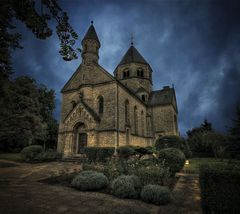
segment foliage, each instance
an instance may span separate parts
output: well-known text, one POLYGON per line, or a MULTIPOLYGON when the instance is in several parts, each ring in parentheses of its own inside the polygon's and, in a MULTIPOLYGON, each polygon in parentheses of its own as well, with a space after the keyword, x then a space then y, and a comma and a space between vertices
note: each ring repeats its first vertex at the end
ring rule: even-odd
POLYGON ((107 187, 107 186, 109 182, 107 178, 103 173, 92 171, 84 171, 75 176, 71 183, 72 187, 76 188, 76 189, 84 191, 89 190, 99 190, 104 188, 107 187))
POLYGON ((156 150, 158 150, 158 151, 165 148, 176 148, 181 150, 185 155, 188 159, 191 155, 191 152, 187 141, 185 139, 178 136, 163 136, 158 139, 157 140, 155 144, 156 150))
POLYGON ((151 147, 138 147, 140 146, 134 148, 135 152, 135 153, 140 154, 140 156, 148 154, 153 154, 153 148, 151 147))
POLYGON ((196 134, 204 132, 211 132, 213 131, 212 124, 205 119, 204 122, 199 126, 201 127, 197 127, 187 131, 188 138, 190 138, 196 134))
POLYGON ((114 147, 86 147, 85 149, 84 147, 84 152, 86 155, 89 162, 95 162, 97 161, 102 162, 106 162, 107 160, 107 159, 111 158, 114 153, 114 147))
POLYGON ((47 150, 49 151, 42 152, 36 155, 36 158, 35 156, 34 161, 45 162, 54 161, 61 158, 61 154, 57 153, 58 152, 51 150, 47 150))
POLYGON ((38 155, 43 152, 43 147, 39 145, 30 145, 32 146, 28 146, 24 148, 21 152, 21 154, 23 157, 25 161, 33 161, 37 156, 38 155))
POLYGON ((127 146, 121 146, 123 147, 119 147, 117 150, 118 154, 120 158, 125 158, 125 159, 130 157, 131 155, 135 154, 135 151, 133 147, 127 146))
POLYGON ((139 177, 143 185, 152 184, 164 185, 168 184, 168 182, 170 175, 169 168, 165 166, 163 165, 165 164, 157 164, 153 166, 147 166, 139 168, 133 171, 133 174, 139 177))
POLYGON ((171 175, 175 175, 175 173, 180 171, 183 167, 185 162, 185 156, 182 151, 178 150, 180 149, 170 148, 166 148, 168 149, 163 149, 159 151, 159 160, 163 162, 169 167, 170 173, 171 175))
POLYGON ((139 178, 137 176, 131 175, 132 176, 126 175, 122 175, 115 179, 114 180, 112 183, 112 191, 115 196, 122 198, 138 198, 142 187, 142 185, 139 178))
POLYGON ((158 205, 162 205, 166 204, 170 202, 171 198, 170 190, 166 187, 157 185, 147 185, 145 186, 144 186, 141 192, 141 199, 146 202, 148 203, 152 203, 158 205))
POLYGON ((48 90, 44 85, 38 85, 34 79, 24 76, 23 76, 10 81, 11 80, 6 80, 2 86, 0 105, 0 119, 3 123, 0 123, 0 149, 6 151, 20 150, 27 145, 36 144, 41 144, 49 148, 53 148, 56 147, 58 126, 57 122, 53 117, 53 111, 55 107, 54 100, 54 90, 48 90))
POLYGON ((48 38, 52 35, 52 31, 50 27, 50 22, 51 24, 53 19, 56 23, 56 30, 58 37, 60 41, 60 47, 61 47, 59 52, 62 56, 64 60, 71 60, 77 58, 76 50, 73 48, 78 36, 74 31, 68 21, 68 16, 66 12, 62 11, 56 0, 44 0, 40 1, 32 0, 2 0, 0 9, 1 19, 0 27, 1 29, 0 33, 1 37, 0 47, 0 75, 7 77, 11 72, 11 49, 22 48, 19 43, 21 35, 13 30, 16 28, 14 21, 17 20, 23 23, 33 33, 36 38, 44 40, 48 38))
POLYGON ((219 165, 205 165, 201 166, 200 171, 200 178, 201 196, 203 213, 227 213, 231 214, 239 212, 240 206, 239 202, 240 200, 240 185, 239 181, 240 179, 240 173, 239 169, 235 169, 233 165, 223 165, 217 164, 219 165))

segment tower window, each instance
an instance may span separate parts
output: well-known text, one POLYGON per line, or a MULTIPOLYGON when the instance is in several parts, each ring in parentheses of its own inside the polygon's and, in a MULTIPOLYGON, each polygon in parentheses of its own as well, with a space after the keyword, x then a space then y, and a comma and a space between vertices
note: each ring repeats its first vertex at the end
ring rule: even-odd
POLYGON ((145 100, 145 95, 142 95, 142 100, 145 101, 146 99, 145 100))
POLYGON ((144 77, 144 72, 142 68, 139 68, 137 71, 137 76, 142 77, 144 77))
POLYGON ((128 69, 125 69, 123 72, 123 79, 127 77, 129 77, 130 73, 128 69))
POLYGON ((102 114, 104 109, 104 100, 102 96, 101 95, 98 99, 98 106, 99 114, 102 114))

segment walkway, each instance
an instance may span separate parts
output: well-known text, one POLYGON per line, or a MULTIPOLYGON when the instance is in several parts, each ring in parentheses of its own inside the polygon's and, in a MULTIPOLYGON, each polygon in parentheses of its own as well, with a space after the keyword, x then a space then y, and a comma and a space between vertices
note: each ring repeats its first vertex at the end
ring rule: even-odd
POLYGON ((138 200, 129 200, 119 199, 113 196, 101 193, 91 192, 79 192, 68 187, 49 185, 37 181, 64 172, 73 172, 81 169, 81 165, 70 163, 62 163, 58 162, 35 164, 18 163, 0 160, 0 183, 0 213, 9 214, 25 214, 32 213, 36 214, 59 213, 66 213, 70 214, 81 213, 89 213, 93 214, 97 213, 122 214, 126 213, 137 214, 157 213, 161 214, 182 213, 200 213, 200 204, 198 178, 196 175, 188 175, 182 174, 174 190, 174 200, 168 206, 156 206, 144 203, 138 200))

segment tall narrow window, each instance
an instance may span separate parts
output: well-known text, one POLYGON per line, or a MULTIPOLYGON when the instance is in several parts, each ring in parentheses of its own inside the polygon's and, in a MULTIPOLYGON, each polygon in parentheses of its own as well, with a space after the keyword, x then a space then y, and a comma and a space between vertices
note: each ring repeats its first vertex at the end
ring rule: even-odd
POLYGON ((101 95, 98 99, 98 102, 99 114, 102 114, 104 109, 104 100, 102 96, 101 95))
POLYGON ((177 120, 177 116, 175 115, 174 115, 174 118, 175 130, 177 134, 178 132, 177 120))
POLYGON ((144 136, 145 136, 145 130, 144 117, 144 113, 145 112, 141 111, 141 135, 144 136))
POLYGON ((134 108, 134 122, 135 134, 138 135, 138 113, 136 105, 134 108))
POLYGON ((129 102, 127 99, 125 102, 125 124, 128 125, 130 124, 130 115, 129 106, 129 102))
POLYGON ((142 95, 142 100, 145 101, 146 99, 145 100, 145 95, 142 95))

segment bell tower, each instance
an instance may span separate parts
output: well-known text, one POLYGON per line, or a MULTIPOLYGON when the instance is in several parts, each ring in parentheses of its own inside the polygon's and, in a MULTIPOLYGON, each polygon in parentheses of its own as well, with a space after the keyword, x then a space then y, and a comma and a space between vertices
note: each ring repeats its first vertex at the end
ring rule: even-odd
POLYGON ((149 97, 152 91, 152 70, 149 64, 148 63, 134 46, 132 41, 130 47, 116 68, 114 72, 115 78, 117 79, 139 96, 143 101, 147 103, 149 97))
POLYGON ((83 64, 85 64, 98 63, 99 57, 99 49, 101 45, 94 27, 93 25, 93 21, 91 21, 91 24, 81 43, 82 45, 82 60, 83 64))

